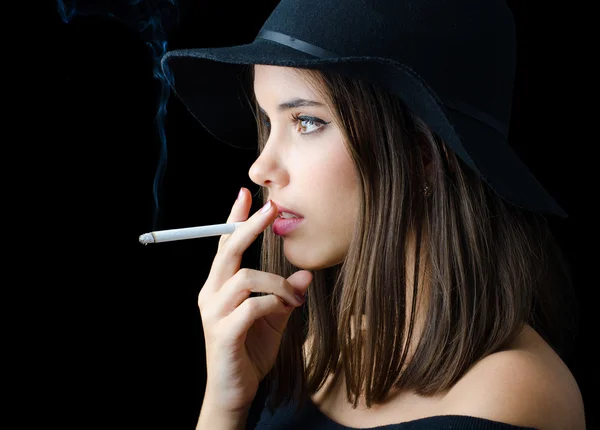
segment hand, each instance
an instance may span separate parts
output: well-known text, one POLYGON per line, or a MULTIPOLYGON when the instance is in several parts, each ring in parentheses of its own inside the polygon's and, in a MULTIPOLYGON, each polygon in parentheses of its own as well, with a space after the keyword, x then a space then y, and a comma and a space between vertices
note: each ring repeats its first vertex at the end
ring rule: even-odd
POLYGON ((244 268, 240 270, 242 254, 254 241, 277 217, 278 210, 274 203, 263 213, 257 212, 248 219, 252 196, 247 189, 242 189, 240 198, 235 202, 227 222, 247 221, 243 226, 239 227, 231 234, 222 236, 208 277, 199 294, 198 301, 204 331, 207 368, 207 383, 204 403, 209 401, 211 408, 233 413, 249 408, 261 381, 274 365, 287 322, 292 311, 304 303, 303 297, 312 279, 312 274, 304 270, 298 271, 286 279, 274 274, 244 268), (249 297, 252 292, 271 293, 263 296, 249 297))

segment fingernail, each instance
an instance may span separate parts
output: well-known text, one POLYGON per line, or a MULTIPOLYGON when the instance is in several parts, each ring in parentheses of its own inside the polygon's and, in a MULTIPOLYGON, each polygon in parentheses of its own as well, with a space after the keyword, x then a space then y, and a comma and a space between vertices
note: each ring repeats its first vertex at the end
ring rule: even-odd
POLYGON ((271 207, 271 200, 270 200, 260 209, 260 213, 266 213, 271 207))
POLYGON ((300 295, 296 293, 295 296, 296 298, 301 304, 305 302, 306 298, 305 296, 300 295))
POLYGON ((237 200, 241 200, 243 197, 243 188, 240 188, 238 195, 237 200))

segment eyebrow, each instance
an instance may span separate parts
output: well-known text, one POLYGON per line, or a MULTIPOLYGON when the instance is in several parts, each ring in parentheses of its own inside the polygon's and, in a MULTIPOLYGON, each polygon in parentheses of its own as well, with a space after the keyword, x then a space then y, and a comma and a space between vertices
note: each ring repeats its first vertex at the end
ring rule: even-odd
MULTIPOLYGON (((279 112, 283 112, 283 111, 299 107, 309 107, 314 106, 321 107, 325 106, 324 104, 313 100, 301 99, 302 98, 298 98, 282 103, 278 105, 277 110, 279 112)), ((262 107, 259 107, 262 113, 267 114, 262 107)))

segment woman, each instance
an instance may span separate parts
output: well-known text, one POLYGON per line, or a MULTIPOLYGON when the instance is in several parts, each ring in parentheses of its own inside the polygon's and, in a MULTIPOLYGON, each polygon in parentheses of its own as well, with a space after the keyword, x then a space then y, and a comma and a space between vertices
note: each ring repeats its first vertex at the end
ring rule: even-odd
POLYGON ((514 155, 506 142, 514 64, 513 20, 503 1, 409 2, 349 0, 345 2, 284 0, 277 6, 252 44, 230 48, 172 51, 162 60, 177 94, 212 133, 230 143, 246 135, 251 114, 258 125, 258 157, 248 173, 262 191, 264 208, 251 215, 252 195, 242 188, 227 222, 248 221, 232 234, 222 237, 208 277, 198 297, 206 343, 207 385, 197 428, 235 429, 248 427, 294 429, 386 428, 543 429, 585 429, 583 406, 577 383, 560 357, 565 326, 559 325, 563 295, 569 292, 568 274, 544 217, 566 215, 514 155), (242 253, 260 236, 262 240, 261 270, 240 269, 242 253), (248 420, 251 406, 263 409, 257 424, 248 420), (249 93, 251 105, 239 106, 239 88, 249 93), (301 20, 303 10, 325 11, 301 20))

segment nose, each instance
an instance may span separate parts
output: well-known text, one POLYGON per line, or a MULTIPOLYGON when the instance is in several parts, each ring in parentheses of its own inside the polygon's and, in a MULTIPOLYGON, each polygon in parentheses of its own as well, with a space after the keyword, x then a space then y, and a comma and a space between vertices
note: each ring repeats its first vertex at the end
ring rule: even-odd
POLYGON ((276 148, 276 147, 270 139, 265 145, 259 156, 251 166, 248 173, 251 180, 258 185, 267 187, 275 185, 284 186, 288 179, 288 174, 284 166, 281 153, 276 148))

